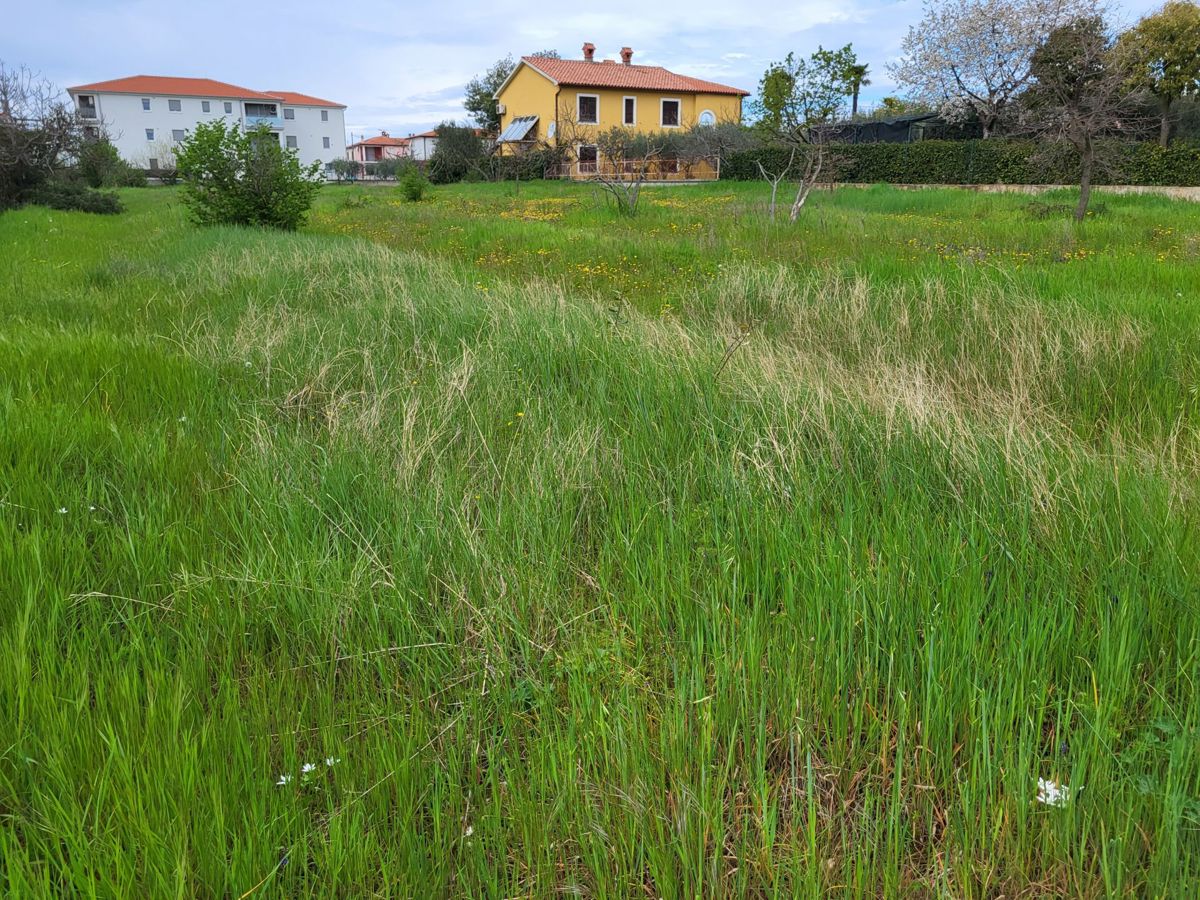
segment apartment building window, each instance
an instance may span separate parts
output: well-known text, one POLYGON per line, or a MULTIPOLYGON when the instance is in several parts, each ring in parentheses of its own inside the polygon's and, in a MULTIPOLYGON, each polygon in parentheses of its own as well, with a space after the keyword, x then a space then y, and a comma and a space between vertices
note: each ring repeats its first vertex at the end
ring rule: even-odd
POLYGON ((144 111, 149 111, 151 108, 151 103, 149 98, 142 98, 141 103, 144 111))
POLYGON ((295 110, 293 109, 285 108, 283 112, 284 112, 284 119, 291 120, 295 120, 295 110))
POLYGON ((155 132, 153 128, 145 128, 146 141, 154 141, 155 137, 155 132))
POLYGON ((181 104, 181 100, 175 99, 168 99, 168 105, 169 111, 181 111, 182 107, 181 104))
POLYGON ((177 143, 182 143, 185 138, 185 129, 172 129, 172 139, 177 143))
POLYGON ((663 127, 678 127, 680 123, 680 101, 676 99, 663 99, 661 102, 661 116, 660 125, 663 127))
POLYGON ((293 135, 287 135, 286 138, 286 145, 288 149, 297 149, 297 137, 293 135))
POLYGON ((224 107, 224 112, 227 114, 231 114, 233 111, 233 106, 232 102, 225 101, 223 105, 224 107))
POLYGON ((636 97, 623 97, 623 124, 629 126, 636 124, 636 97))
POLYGON ((210 101, 204 100, 202 103, 202 111, 206 113, 211 112, 211 105, 210 101))
POLYGON ((331 142, 329 137, 323 137, 323 149, 331 149, 331 142))
POLYGON ((321 122, 328 122, 328 110, 321 110, 321 122))
POLYGON ((591 95, 581 94, 577 96, 577 119, 580 124, 598 124, 598 104, 599 100, 598 95, 591 95))

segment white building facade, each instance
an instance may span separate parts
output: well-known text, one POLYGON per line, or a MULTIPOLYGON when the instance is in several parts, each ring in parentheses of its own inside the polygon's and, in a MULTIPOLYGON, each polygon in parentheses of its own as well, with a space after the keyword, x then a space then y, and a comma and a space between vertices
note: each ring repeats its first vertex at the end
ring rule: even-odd
POLYGON ((85 126, 95 136, 107 136, 123 159, 135 166, 150 171, 170 165, 175 148, 198 123, 225 119, 248 131, 265 124, 285 148, 295 149, 302 164, 328 163, 345 155, 344 105, 303 94, 284 91, 257 91, 209 79, 136 76, 69 88, 68 92, 85 126))

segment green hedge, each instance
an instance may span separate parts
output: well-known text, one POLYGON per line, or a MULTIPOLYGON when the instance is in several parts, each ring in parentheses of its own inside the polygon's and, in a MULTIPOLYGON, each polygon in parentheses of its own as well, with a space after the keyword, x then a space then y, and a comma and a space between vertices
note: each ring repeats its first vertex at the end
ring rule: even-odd
MULTIPOLYGON (((929 140, 907 144, 876 143, 831 145, 838 162, 837 181, 866 183, 959 184, 1070 184, 1077 181, 1078 164, 1067 148, 1010 139, 958 141, 929 140)), ((1200 143, 1176 141, 1166 150, 1153 143, 1113 143, 1106 146, 1105 155, 1111 162, 1111 171, 1096 175, 1096 184, 1121 184, 1187 186, 1200 185, 1200 143)), ((785 165, 789 152, 780 146, 731 153, 721 164, 722 179, 753 180, 761 177, 756 161, 761 160, 768 171, 785 165)))

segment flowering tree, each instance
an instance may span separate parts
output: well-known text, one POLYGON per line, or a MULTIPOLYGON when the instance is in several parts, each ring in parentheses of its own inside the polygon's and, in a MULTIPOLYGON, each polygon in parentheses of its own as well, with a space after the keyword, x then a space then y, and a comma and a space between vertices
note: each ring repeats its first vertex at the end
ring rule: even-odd
POLYGON ((912 96, 938 108, 947 119, 960 121, 973 115, 982 123, 984 138, 991 136, 1008 115, 1014 99, 1030 85, 1032 55, 1055 28, 1095 13, 1096 0, 925 0, 923 19, 910 29, 903 42, 903 59, 887 68, 898 83, 908 88, 912 96))

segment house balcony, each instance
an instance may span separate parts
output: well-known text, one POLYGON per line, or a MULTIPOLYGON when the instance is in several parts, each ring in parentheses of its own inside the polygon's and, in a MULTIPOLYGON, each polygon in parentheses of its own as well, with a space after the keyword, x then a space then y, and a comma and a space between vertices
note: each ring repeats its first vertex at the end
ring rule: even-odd
POLYGON ((246 115, 244 121, 244 130, 251 131, 265 125, 274 131, 281 131, 284 126, 283 118, 276 116, 246 115))
POLYGON ((97 108, 93 105, 87 105, 81 104, 77 107, 77 111, 80 118, 84 120, 96 120, 98 117, 97 108))

